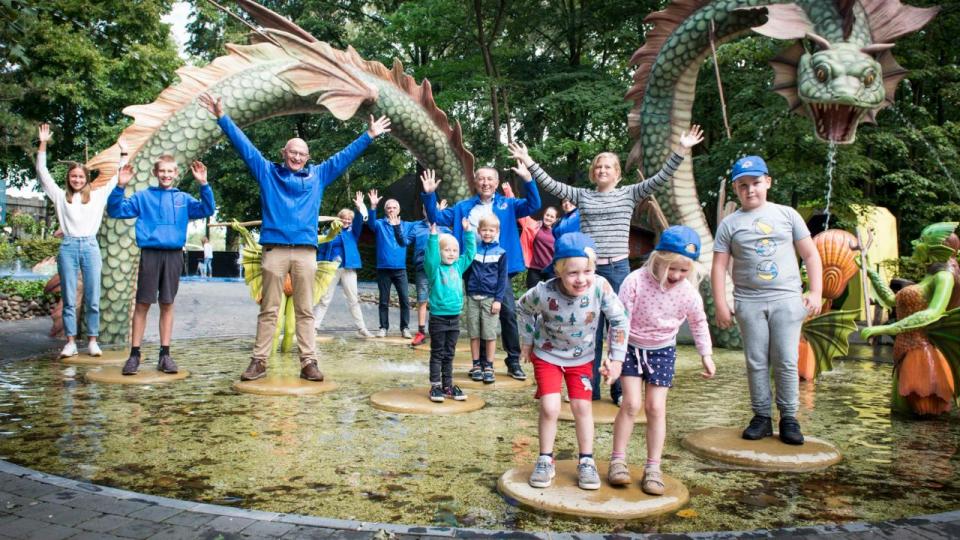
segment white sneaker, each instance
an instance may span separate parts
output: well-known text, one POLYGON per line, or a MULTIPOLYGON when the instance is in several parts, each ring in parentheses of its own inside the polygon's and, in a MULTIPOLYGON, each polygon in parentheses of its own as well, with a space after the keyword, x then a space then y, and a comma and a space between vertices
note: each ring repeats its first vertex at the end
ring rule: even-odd
POLYGON ((413 335, 409 329, 403 329, 401 332, 402 337, 406 339, 412 339, 413 335))
POLYGON ((102 351, 101 349, 96 341, 90 341, 88 347, 88 352, 89 356, 94 357, 98 357, 102 356, 102 351))
POLYGON ((380 328, 377 333, 375 337, 382 338, 383 338, 387 336, 387 330, 383 328, 380 328))
POLYGON ((64 358, 76 356, 78 355, 78 350, 75 341, 71 341, 66 344, 62 350, 60 354, 60 358, 64 358))
POLYGON ((357 330, 356 334, 358 337, 366 339, 367 338, 371 338, 375 336, 365 328, 364 328, 357 330))

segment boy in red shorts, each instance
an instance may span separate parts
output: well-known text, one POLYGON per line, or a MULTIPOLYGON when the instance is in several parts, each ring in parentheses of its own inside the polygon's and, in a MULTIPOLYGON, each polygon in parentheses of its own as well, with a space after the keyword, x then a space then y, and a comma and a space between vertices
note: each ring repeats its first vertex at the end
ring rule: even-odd
POLYGON ((579 449, 578 484, 581 489, 600 489, 600 478, 593 458, 592 371, 595 344, 594 340, 601 314, 609 321, 609 381, 618 378, 626 352, 629 317, 613 289, 605 278, 595 275, 596 257, 594 240, 582 233, 568 233, 556 240, 552 265, 555 277, 528 290, 518 303, 518 314, 522 357, 533 364, 538 389, 536 396, 540 401, 539 428, 539 457, 529 481, 530 486, 541 488, 549 487, 555 474, 553 449, 561 403, 561 386, 565 380, 574 418, 579 449))

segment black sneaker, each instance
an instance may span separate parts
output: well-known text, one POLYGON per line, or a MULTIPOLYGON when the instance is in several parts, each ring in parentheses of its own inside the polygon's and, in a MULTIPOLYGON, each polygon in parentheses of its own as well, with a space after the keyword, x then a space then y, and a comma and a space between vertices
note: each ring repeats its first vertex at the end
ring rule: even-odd
POLYGON ((784 443, 792 445, 802 445, 804 442, 804 438, 801 431, 800 425, 796 418, 787 416, 788 417, 781 417, 779 424, 779 438, 784 443))
POLYGON ((477 382, 482 381, 483 377, 483 370, 480 361, 473 361, 472 366, 468 373, 470 379, 477 382))
POLYGON ((176 374, 178 371, 177 365, 169 354, 160 354, 157 370, 167 374, 176 374))
POLYGON ((444 397, 452 399, 458 401, 466 401, 467 397, 460 388, 459 386, 453 385, 455 386, 444 388, 444 397))
POLYGON ((513 378, 521 381, 526 380, 527 376, 522 369, 519 363, 512 363, 508 365, 508 374, 513 378))
POLYGON ((140 355, 130 355, 122 368, 122 375, 129 376, 137 374, 139 368, 140 360, 140 355))
POLYGON ((429 399, 433 402, 440 403, 444 402, 445 398, 444 392, 440 385, 432 385, 429 394, 429 399))
POLYGON ((490 384, 495 383, 495 374, 492 368, 488 368, 483 370, 482 375, 482 380, 484 384, 490 384))
POLYGON ((772 436, 773 432, 772 427, 772 421, 769 416, 755 415, 751 420, 749 425, 742 433, 742 438, 749 440, 758 440, 767 437, 772 436))

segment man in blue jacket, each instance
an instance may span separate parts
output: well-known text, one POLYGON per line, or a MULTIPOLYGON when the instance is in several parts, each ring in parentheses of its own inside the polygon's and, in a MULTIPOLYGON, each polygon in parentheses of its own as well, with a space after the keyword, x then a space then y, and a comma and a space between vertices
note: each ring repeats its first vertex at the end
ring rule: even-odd
MULTIPOLYGON (((526 198, 507 198, 498 193, 499 177, 496 169, 485 167, 477 170, 474 175, 475 196, 456 203, 453 207, 437 212, 436 207, 436 196, 432 189, 427 193, 428 186, 424 186, 423 202, 431 222, 451 227, 463 250, 463 232, 461 221, 465 217, 474 229, 478 229, 480 217, 491 213, 497 216, 501 225, 500 234, 497 240, 506 253, 509 277, 526 270, 517 225, 517 218, 528 216, 540 209, 541 201, 536 183, 532 179, 525 182, 526 198)), ((499 313, 503 346, 507 353, 506 362, 509 374, 515 379, 522 380, 527 378, 520 365, 520 344, 515 309, 515 299, 511 291, 505 297, 499 313)), ((481 350, 481 358, 486 361, 485 351, 481 350)))
POLYGON ((385 217, 377 220, 377 209, 380 199, 377 189, 369 191, 371 217, 366 224, 376 236, 377 277, 379 296, 379 324, 378 337, 386 337, 389 327, 389 301, 391 284, 396 290, 400 309, 400 326, 402 338, 412 339, 409 325, 408 275, 406 271, 407 239, 414 223, 401 220, 399 203, 394 199, 387 200, 384 206, 385 217))
POLYGON ((369 129, 344 149, 320 164, 308 164, 309 152, 306 142, 299 138, 289 139, 282 152, 284 163, 274 163, 265 158, 226 114, 220 98, 205 94, 200 97, 200 102, 218 118, 218 124, 247 166, 260 188, 262 219, 260 242, 263 247, 263 293, 252 359, 240 380, 254 380, 265 376, 283 293, 283 281, 288 273, 292 279, 297 342, 300 356, 301 378, 313 381, 323 381, 323 375, 316 363, 313 305, 313 287, 316 264, 318 217, 324 191, 370 144, 378 136, 389 131, 390 122, 385 116, 375 120, 371 114, 369 129))
POLYGON ((132 326, 131 353, 122 369, 122 375, 134 375, 138 372, 141 356, 140 349, 150 305, 159 301, 160 310, 159 327, 161 348, 159 357, 158 370, 167 373, 177 373, 178 369, 170 354, 173 325, 173 305, 178 289, 180 273, 183 266, 183 247, 186 241, 188 220, 212 216, 216 210, 213 192, 207 181, 206 167, 199 161, 192 162, 191 171, 200 187, 201 202, 173 187, 179 173, 175 159, 169 155, 163 155, 154 164, 153 173, 159 184, 137 192, 129 198, 125 198, 125 188, 133 176, 133 168, 128 165, 119 172, 117 185, 108 197, 107 210, 109 217, 117 219, 138 218, 135 227, 137 245, 141 249, 137 282, 136 301, 132 326))

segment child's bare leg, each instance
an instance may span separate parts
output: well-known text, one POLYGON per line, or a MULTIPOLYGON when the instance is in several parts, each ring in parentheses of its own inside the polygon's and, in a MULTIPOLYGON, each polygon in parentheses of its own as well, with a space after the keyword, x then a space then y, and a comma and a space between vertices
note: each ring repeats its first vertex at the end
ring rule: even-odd
POLYGON ((161 346, 169 346, 171 341, 173 328, 174 316, 174 303, 160 303, 160 315, 159 322, 160 342, 161 346))
POLYGON ((479 358, 480 350, 480 339, 472 337, 470 339, 470 345, 471 349, 472 359, 475 360, 479 358))
POLYGON ((647 383, 645 387, 645 410, 647 422, 647 451, 648 463, 659 465, 663 450, 666 426, 665 419, 665 411, 667 395, 670 388, 647 383))
MULTIPOLYGON (((487 361, 492 365, 492 362, 496 352, 496 340, 485 340, 484 343, 486 354, 487 361)), ((473 358, 477 358, 476 356, 473 358)))
POLYGON ((147 315, 150 308, 150 304, 140 303, 136 303, 133 317, 132 328, 131 345, 134 347, 140 347, 145 330, 147 315))
POLYGON ((575 428, 580 454, 593 454, 594 424, 592 414, 592 401, 581 399, 571 399, 570 404, 573 414, 575 422, 575 428))
POLYGON ((549 454, 553 452, 554 444, 561 405, 561 397, 559 393, 552 393, 540 397, 539 420, 538 428, 539 438, 539 450, 540 454, 549 454))
POLYGON ((618 454, 625 454, 636 420, 636 416, 641 406, 641 377, 621 377, 622 392, 622 399, 619 411, 615 419, 613 434, 613 453, 618 454))

